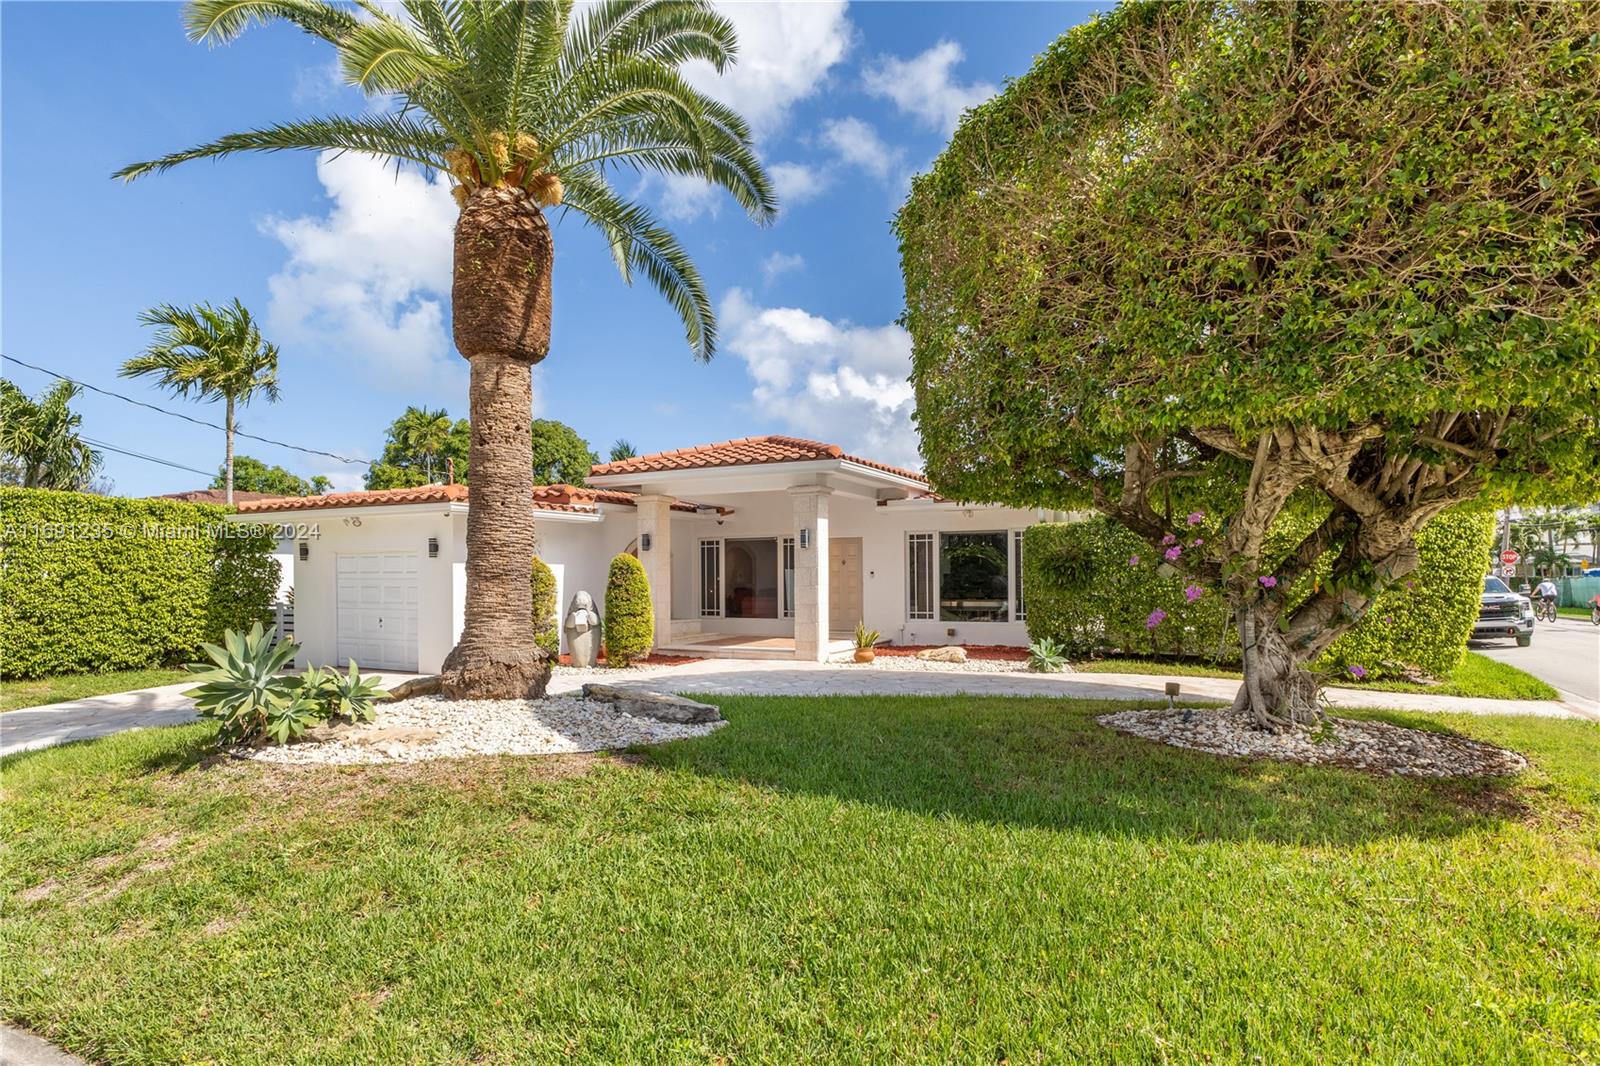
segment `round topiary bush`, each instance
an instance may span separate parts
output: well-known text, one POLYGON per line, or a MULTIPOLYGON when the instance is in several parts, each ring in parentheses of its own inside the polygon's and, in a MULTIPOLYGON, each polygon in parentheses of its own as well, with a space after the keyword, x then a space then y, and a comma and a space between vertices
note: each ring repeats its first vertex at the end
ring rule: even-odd
POLYGON ((607 662, 611 667, 622 667, 647 655, 653 644, 653 608, 649 583, 641 563, 633 556, 625 553, 615 556, 610 565, 605 596, 605 614, 603 623, 607 662))
POLYGON ((559 622, 557 614, 557 584, 553 572, 537 555, 532 558, 532 618, 536 645, 553 660, 558 656, 560 635, 559 622))

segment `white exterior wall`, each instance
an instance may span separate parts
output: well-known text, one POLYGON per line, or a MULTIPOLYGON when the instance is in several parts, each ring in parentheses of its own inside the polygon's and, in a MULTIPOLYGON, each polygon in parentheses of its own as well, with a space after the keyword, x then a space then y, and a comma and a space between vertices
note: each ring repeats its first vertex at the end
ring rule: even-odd
MULTIPOLYGON (((959 508, 941 504, 901 503, 879 506, 871 499, 836 492, 829 498, 831 539, 859 537, 862 541, 862 576, 864 623, 898 644, 968 643, 1026 646, 1026 624, 1019 620, 1001 623, 944 622, 936 619, 912 621, 907 618, 908 581, 905 537, 908 532, 973 532, 1021 530, 1046 519, 1039 511, 986 506, 959 508)), ((699 619, 700 571, 699 540, 779 537, 794 536, 792 501, 782 491, 730 497, 725 502, 735 510, 719 523, 714 516, 679 514, 674 518, 673 618, 702 622, 705 629, 733 634, 788 635, 793 632, 793 619, 699 619)), ((857 619, 830 619, 830 629, 837 634, 852 630, 857 619)))
POLYGON ((459 635, 459 603, 455 587, 465 553, 464 516, 452 516, 440 508, 417 506, 388 513, 330 517, 311 513, 304 522, 319 535, 305 538, 310 557, 300 561, 297 542, 293 564, 293 582, 295 589, 295 637, 302 650, 296 659, 297 665, 344 666, 337 658, 337 560, 340 554, 415 553, 418 561, 418 665, 424 673, 437 670, 459 635), (440 557, 428 558, 428 537, 439 538, 440 557))
POLYGON ((633 509, 629 507, 606 508, 602 520, 578 522, 536 518, 535 524, 539 543, 538 554, 551 568, 557 579, 557 615, 562 624, 561 651, 568 652, 564 623, 571 597, 580 590, 589 592, 599 612, 604 612, 604 598, 610 562, 615 555, 625 550, 634 538, 636 522, 633 509))

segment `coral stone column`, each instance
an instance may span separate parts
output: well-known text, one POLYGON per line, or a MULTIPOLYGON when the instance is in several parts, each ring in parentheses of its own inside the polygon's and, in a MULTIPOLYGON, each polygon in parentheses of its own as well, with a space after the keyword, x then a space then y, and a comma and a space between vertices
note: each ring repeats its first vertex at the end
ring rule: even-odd
POLYGON ((795 659, 803 661, 826 661, 829 637, 829 505, 830 489, 817 486, 799 486, 791 488, 795 545, 794 631, 795 659), (809 546, 803 546, 803 536, 809 538, 809 546))
POLYGON ((671 513, 672 497, 663 495, 641 495, 636 497, 638 548, 638 557, 644 569, 650 586, 654 620, 654 642, 657 647, 671 643, 672 582, 671 550, 671 513), (649 550, 644 547, 648 536, 650 544, 649 550))

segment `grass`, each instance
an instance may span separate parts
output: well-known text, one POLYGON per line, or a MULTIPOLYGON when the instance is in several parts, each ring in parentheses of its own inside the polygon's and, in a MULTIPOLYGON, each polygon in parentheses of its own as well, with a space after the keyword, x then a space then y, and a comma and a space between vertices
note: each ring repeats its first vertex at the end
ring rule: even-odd
POLYGON ((1584 607, 1575 607, 1561 606, 1557 608, 1558 616, 1577 618, 1588 620, 1592 617, 1590 608, 1584 607))
MULTIPOLYGON (((1424 685, 1389 679, 1358 682, 1348 677, 1330 679, 1330 683, 1347 688, 1453 696, 1511 699, 1550 700, 1559 698, 1558 692, 1551 686, 1525 671, 1468 650, 1458 668, 1436 685, 1424 685)), ((1243 675, 1237 670, 1194 664, 1120 658, 1074 663, 1078 672, 1099 673, 1126 673, 1165 676, 1200 676, 1238 679, 1243 675)))
POLYGON ((29 680, 7 680, 0 683, 0 712, 136 689, 177 683, 194 676, 181 669, 153 668, 96 674, 61 675, 29 680))
POLYGON ((1527 752, 1535 767, 1516 781, 1450 783, 1202 756, 1116 734, 1093 722, 1110 705, 1051 699, 718 697, 731 724, 713 735, 622 758, 497 759, 359 768, 275 767, 205 759, 209 725, 148 730, 12 758, 4 766, 0 1013, 92 1059, 120 1063, 603 1062, 607 1063, 1554 1062, 1600 1057, 1600 725, 1572 720, 1385 716, 1389 720, 1466 732, 1527 752))

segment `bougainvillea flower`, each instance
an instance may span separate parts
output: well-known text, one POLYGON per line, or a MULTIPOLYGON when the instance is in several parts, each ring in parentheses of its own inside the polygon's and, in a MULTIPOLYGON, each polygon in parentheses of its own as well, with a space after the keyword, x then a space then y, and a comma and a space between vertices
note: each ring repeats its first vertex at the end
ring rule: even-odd
POLYGON ((1191 603, 1200 598, 1204 595, 1204 589, 1197 585, 1191 584, 1185 587, 1184 592, 1187 601, 1191 603))
POLYGON ((1358 680, 1363 679, 1367 676, 1367 672, 1361 665, 1350 665, 1348 670, 1352 677, 1358 680))
POLYGON ((1170 561, 1178 559, 1182 553, 1182 547, 1175 546, 1168 549, 1164 554, 1165 558, 1170 561))
POLYGON ((1139 565, 1140 561, 1140 557, 1136 554, 1129 557, 1128 564, 1131 567, 1135 567, 1139 565))
POLYGON ((1265 588, 1270 589, 1275 588, 1277 584, 1277 580, 1275 576, 1267 575, 1258 578, 1260 585, 1265 588))
POLYGON ((1203 512, 1192 512, 1187 517, 1187 521, 1190 526, 1196 526, 1203 522, 1205 517, 1203 512))
POLYGON ((1145 624, 1147 629, 1154 630, 1167 616, 1165 611, 1158 608, 1150 613, 1145 624))

